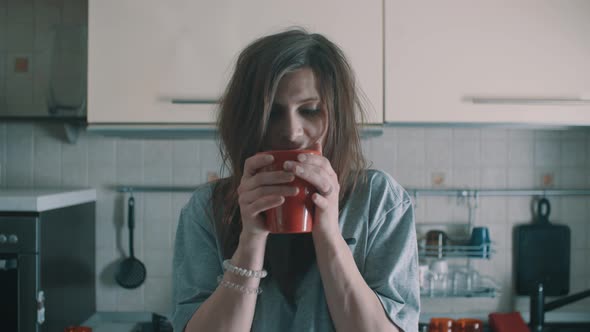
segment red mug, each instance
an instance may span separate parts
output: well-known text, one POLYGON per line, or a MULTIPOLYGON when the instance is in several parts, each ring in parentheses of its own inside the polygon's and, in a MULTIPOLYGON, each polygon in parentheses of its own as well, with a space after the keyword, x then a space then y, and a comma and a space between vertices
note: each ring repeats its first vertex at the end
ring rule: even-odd
POLYGON ((84 326, 70 326, 66 328, 65 327, 64 332, 92 332, 92 328, 84 326))
POLYGON ((428 331, 431 332, 452 332, 453 330, 453 326, 454 320, 450 318, 442 317, 434 317, 430 319, 428 331))
MULTIPOLYGON (((299 191, 297 195, 285 197, 285 201, 281 206, 264 211, 266 217, 265 224, 268 230, 272 233, 308 233, 312 231, 313 217, 315 206, 310 196, 317 190, 312 185, 298 177, 289 184, 298 187, 299 191)), ((264 171, 273 171, 284 170, 283 166, 285 162, 290 160, 297 161, 297 156, 302 153, 309 154, 320 155, 320 151, 310 150, 272 150, 259 153, 273 155, 274 159, 273 163, 264 169, 264 171)))

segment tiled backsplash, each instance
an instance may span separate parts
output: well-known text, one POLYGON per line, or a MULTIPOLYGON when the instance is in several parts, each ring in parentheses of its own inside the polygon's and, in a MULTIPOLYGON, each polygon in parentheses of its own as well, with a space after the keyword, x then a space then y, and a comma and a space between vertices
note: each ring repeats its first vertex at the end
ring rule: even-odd
MULTIPOLYGON (((58 125, 0 123, 0 187, 72 186, 92 187, 98 190, 97 217, 97 304, 99 309, 125 311, 147 310, 168 313, 171 309, 171 256, 179 211, 188 198, 190 193, 136 193, 136 255, 146 264, 148 276, 145 284, 136 290, 126 290, 117 286, 113 278, 117 261, 128 253, 128 237, 125 218, 126 196, 113 190, 118 185, 191 185, 206 181, 207 173, 219 171, 218 149, 214 140, 143 140, 110 138, 82 133, 75 145, 63 140, 63 129, 58 125)), ((564 131, 542 130, 395 128, 387 127, 382 136, 364 140, 363 149, 375 168, 385 169, 405 187, 520 188, 542 187, 548 175, 552 177, 553 187, 590 188, 590 130, 572 130, 564 131)), ((512 225, 531 221, 530 197, 481 197, 475 216, 475 224, 489 226, 498 253, 489 260, 474 260, 473 264, 482 273, 490 275, 500 282, 503 291, 497 298, 447 299, 422 299, 426 312, 454 312, 510 310, 528 310, 528 299, 514 298, 512 288, 512 225)), ((571 272, 572 292, 590 287, 590 197, 557 197, 552 199, 551 221, 568 224, 572 231, 572 251, 571 272)), ((434 227, 442 223, 465 223, 468 219, 465 205, 453 198, 418 197, 417 223, 434 227)), ((563 310, 586 310, 590 301, 585 301, 563 310)))

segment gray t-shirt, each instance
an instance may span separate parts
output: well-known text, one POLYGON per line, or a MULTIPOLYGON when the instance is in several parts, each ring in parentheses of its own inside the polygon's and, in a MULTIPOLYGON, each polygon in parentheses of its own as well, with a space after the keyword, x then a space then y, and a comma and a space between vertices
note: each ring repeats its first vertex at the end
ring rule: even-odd
MULTIPOLYGON (((408 193, 385 172, 373 170, 367 170, 367 182, 359 186, 351 194, 339 216, 340 229, 351 250, 358 269, 368 285, 376 294, 390 320, 405 331, 418 331, 419 306, 418 259, 413 209, 408 193)), ((174 297, 174 312, 172 318, 175 331, 182 331, 196 310, 217 288, 217 277, 223 273, 221 245, 216 235, 211 204, 212 184, 199 186, 190 200, 182 210, 176 236, 173 265, 174 297)), ((329 313, 318 268, 315 261, 303 278, 295 296, 296 306, 291 306, 280 291, 277 283, 269 280, 261 284, 263 292, 258 296, 252 328, 254 332, 299 331, 309 331, 313 332, 334 331, 334 326, 329 313)))

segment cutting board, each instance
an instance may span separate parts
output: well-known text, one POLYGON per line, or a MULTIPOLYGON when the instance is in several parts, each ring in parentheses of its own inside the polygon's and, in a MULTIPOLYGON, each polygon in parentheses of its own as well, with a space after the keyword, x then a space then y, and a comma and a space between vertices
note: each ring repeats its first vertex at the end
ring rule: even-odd
POLYGON ((566 295, 569 291, 570 269, 570 230, 568 226, 553 224, 548 220, 551 208, 549 201, 545 198, 541 198, 536 204, 536 219, 535 223, 516 226, 514 230, 514 263, 516 274, 516 290, 518 295, 530 295, 539 283, 543 283, 544 290, 546 296, 553 296, 566 295))

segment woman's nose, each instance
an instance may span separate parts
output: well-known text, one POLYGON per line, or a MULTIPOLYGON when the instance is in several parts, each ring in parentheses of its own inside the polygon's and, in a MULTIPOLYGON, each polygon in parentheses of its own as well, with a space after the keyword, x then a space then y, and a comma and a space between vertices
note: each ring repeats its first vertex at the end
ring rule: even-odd
POLYGON ((302 136, 303 132, 303 128, 301 119, 295 114, 290 113, 284 117, 283 125, 281 129, 281 135, 283 139, 292 142, 297 142, 302 136))

